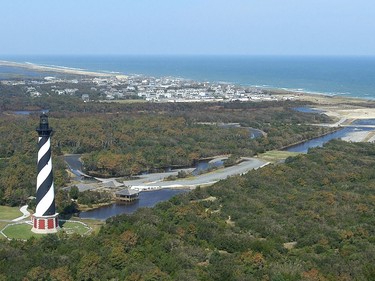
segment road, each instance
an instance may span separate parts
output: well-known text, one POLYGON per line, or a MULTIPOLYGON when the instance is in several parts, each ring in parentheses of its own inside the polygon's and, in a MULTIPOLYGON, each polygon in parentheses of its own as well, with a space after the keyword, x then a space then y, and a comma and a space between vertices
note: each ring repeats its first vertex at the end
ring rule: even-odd
POLYGON ((161 173, 145 175, 142 175, 140 179, 129 181, 125 181, 124 184, 134 189, 146 190, 149 189, 170 188, 187 187, 195 188, 196 186, 203 185, 212 184, 220 180, 225 179, 230 176, 247 173, 248 171, 262 167, 269 163, 259 159, 253 158, 242 158, 246 161, 241 162, 240 164, 229 167, 216 170, 212 172, 193 177, 171 181, 164 181, 164 179, 170 175, 176 175, 180 170, 172 172, 166 173, 161 173))
POLYGON ((310 124, 310 125, 322 127, 329 127, 333 128, 338 127, 343 125, 343 123, 347 121, 347 118, 341 118, 340 120, 335 123, 326 123, 314 124, 310 124))
MULTIPOLYGON (((242 158, 244 161, 237 165, 225 168, 221 168, 215 171, 192 177, 170 181, 163 180, 169 176, 177 176, 178 172, 182 170, 190 174, 196 168, 181 169, 173 170, 169 172, 159 173, 154 173, 138 176, 139 179, 123 181, 124 185, 137 189, 142 190, 166 188, 184 188, 188 187, 193 188, 200 185, 205 185, 212 184, 220 180, 225 179, 230 176, 247 173, 249 171, 263 166, 269 163, 259 159, 253 158, 242 158)), ((76 172, 82 173, 80 169, 81 164, 79 160, 80 155, 65 155, 65 161, 70 165, 68 166, 76 172)), ((111 182, 117 180, 114 178, 106 179, 94 178, 103 183, 111 182)), ((218 158, 215 161, 222 159, 218 158)), ((120 184, 117 181, 116 184, 120 184)), ((90 185, 96 185, 91 183, 90 185)))

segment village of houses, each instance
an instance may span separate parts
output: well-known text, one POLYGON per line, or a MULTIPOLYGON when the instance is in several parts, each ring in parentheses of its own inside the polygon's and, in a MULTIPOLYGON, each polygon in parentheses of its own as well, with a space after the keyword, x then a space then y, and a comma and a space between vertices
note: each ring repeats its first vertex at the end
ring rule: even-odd
POLYGON ((35 97, 54 94, 61 95, 76 95, 81 97, 85 102, 102 100, 111 101, 133 99, 144 100, 150 102, 209 102, 220 101, 224 102, 241 101, 273 101, 283 99, 296 99, 296 94, 285 93, 285 95, 276 94, 269 90, 257 87, 247 87, 235 85, 228 83, 222 83, 200 82, 172 77, 166 77, 158 78, 135 75, 126 76, 122 75, 108 75, 95 77, 87 76, 74 76, 68 77, 49 76, 37 79, 19 80, 4 80, 0 82, 4 85, 13 86, 19 86, 25 94, 35 97))

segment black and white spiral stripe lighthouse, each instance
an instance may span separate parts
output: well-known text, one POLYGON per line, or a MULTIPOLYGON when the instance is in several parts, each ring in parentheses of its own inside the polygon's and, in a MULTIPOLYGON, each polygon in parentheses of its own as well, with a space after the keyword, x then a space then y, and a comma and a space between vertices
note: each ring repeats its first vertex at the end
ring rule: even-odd
POLYGON ((39 133, 38 148, 37 176, 36 203, 37 204, 35 213, 32 217, 33 226, 32 231, 35 233, 56 233, 58 230, 58 215, 55 209, 55 201, 53 175, 51 153, 51 144, 50 140, 52 132, 52 128, 49 127, 47 115, 43 113, 40 117, 40 122, 39 127, 35 130, 39 133))

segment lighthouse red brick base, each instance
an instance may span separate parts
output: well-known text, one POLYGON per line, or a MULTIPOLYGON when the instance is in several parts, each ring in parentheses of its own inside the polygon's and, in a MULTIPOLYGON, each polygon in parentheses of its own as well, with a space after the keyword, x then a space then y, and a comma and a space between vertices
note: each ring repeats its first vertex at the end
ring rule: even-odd
POLYGON ((42 234, 46 234, 55 233, 58 231, 59 227, 58 218, 58 214, 56 213, 55 215, 47 216, 38 216, 40 217, 33 215, 32 218, 32 223, 33 225, 32 232, 42 234))

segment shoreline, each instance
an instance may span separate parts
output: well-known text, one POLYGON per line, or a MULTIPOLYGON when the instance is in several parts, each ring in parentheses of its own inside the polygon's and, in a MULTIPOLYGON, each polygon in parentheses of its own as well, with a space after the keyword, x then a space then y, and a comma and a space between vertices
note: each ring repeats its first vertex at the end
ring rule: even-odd
MULTIPOLYGON (((115 77, 119 79, 128 77, 128 74, 117 72, 107 71, 109 70, 94 71, 83 69, 78 68, 55 65, 44 65, 35 63, 25 62, 17 62, 4 60, 0 60, 0 66, 14 67, 27 69, 39 72, 54 72, 58 73, 96 77, 115 77)), ((248 85, 243 85, 239 83, 229 82, 225 82, 237 86, 255 88, 261 89, 277 95, 283 95, 298 96, 299 98, 304 97, 301 99, 309 101, 314 98, 318 101, 322 98, 326 100, 332 100, 362 101, 375 102, 375 97, 374 99, 370 99, 363 97, 357 97, 353 96, 341 95, 338 93, 327 93, 315 91, 311 91, 300 89, 289 88, 281 87, 279 88, 270 86, 248 85)), ((210 81, 210 83, 218 83, 220 82, 210 81)))
MULTIPOLYGON (((330 95, 325 93, 313 92, 304 92, 297 89, 277 88, 267 87, 256 87, 268 92, 285 100, 297 100, 312 103, 311 108, 320 110, 325 114, 334 119, 375 119, 375 99, 367 99, 363 97, 356 97, 336 95, 330 95), (373 108, 369 106, 373 104, 373 108)), ((47 66, 31 63, 24 62, 24 63, 0 60, 0 66, 4 66, 28 69, 39 72, 54 72, 59 73, 95 77, 114 77, 118 79, 122 79, 128 77, 126 74, 100 71, 93 71, 76 68, 73 68, 61 66, 47 66)), ((241 85, 233 83, 233 85, 241 85)))
POLYGON ((321 134, 321 135, 314 137, 299 141, 289 145, 281 147, 282 148, 280 148, 276 150, 283 151, 287 151, 288 148, 291 148, 298 145, 305 143, 309 141, 323 137, 329 135, 338 131, 342 129, 344 129, 340 127, 338 128, 333 130, 329 132, 321 134))
POLYGON ((79 75, 85 76, 104 77, 125 77, 127 76, 119 73, 112 73, 96 71, 92 71, 83 69, 75 68, 60 66, 46 66, 38 64, 30 63, 23 63, 8 61, 0 60, 0 66, 14 67, 18 68, 22 68, 39 72, 54 72, 66 74, 79 75))

